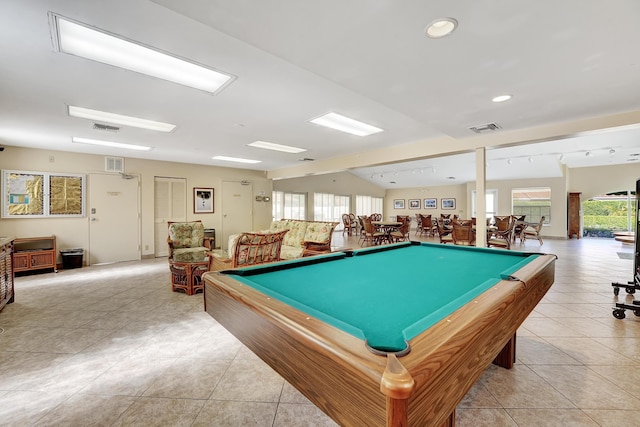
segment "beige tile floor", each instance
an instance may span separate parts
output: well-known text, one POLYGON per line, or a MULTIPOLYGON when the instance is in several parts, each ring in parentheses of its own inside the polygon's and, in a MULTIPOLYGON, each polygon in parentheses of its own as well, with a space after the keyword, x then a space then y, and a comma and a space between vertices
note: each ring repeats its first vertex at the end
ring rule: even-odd
MULTIPOLYGON (((166 259, 153 259, 19 277, 16 281, 16 301, 0 312, 0 426, 332 426, 336 425, 204 312, 202 297, 172 292, 166 259)), ((640 320, 629 311, 625 320, 614 319, 611 314, 615 300, 610 282, 631 280, 633 260, 620 258, 618 252, 631 253, 633 248, 608 239, 546 240, 541 250, 558 255, 555 285, 519 330, 517 364, 511 371, 491 365, 458 406, 458 426, 640 426, 640 320)), ((343 237, 338 231, 333 245, 357 247, 357 237, 343 237)), ((517 249, 532 251, 541 249, 536 241, 528 241, 517 249)), ((622 290, 618 300, 633 300, 622 290)))

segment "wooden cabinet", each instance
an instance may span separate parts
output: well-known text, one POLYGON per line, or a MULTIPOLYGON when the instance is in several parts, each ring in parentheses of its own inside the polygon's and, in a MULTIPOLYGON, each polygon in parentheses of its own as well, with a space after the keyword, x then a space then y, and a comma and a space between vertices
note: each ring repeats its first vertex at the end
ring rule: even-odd
POLYGON ((0 311, 8 304, 14 302, 14 280, 13 257, 13 238, 0 238, 0 311))
POLYGON ((570 192, 568 199, 568 237, 571 239, 574 234, 575 234, 578 240, 581 236, 580 218, 581 204, 580 197, 581 193, 577 192, 570 192))
POLYGON ((14 242, 14 272, 30 271, 44 269, 52 269, 57 272, 57 266, 56 261, 57 257, 56 246, 56 239, 54 235, 53 236, 22 238, 16 238, 14 242))

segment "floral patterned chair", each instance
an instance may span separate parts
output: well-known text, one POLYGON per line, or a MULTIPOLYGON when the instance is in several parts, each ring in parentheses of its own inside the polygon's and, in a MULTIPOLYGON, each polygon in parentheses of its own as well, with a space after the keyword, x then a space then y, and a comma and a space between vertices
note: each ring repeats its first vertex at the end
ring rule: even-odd
POLYGON ((188 222, 168 222, 168 237, 167 242, 169 246, 169 261, 188 262, 196 262, 204 259, 206 252, 211 249, 205 246, 204 226, 200 220, 188 222))

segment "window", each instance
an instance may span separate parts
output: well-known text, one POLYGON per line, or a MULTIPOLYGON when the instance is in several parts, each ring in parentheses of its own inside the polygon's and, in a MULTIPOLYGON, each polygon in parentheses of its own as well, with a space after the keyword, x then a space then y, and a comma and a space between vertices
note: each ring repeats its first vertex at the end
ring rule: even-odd
MULTIPOLYGON (((497 190, 485 190, 485 201, 486 217, 491 218, 497 214, 497 190)), ((476 191, 472 189, 472 217, 477 217, 476 200, 476 191)))
POLYGON ((344 213, 350 213, 350 198, 351 197, 324 193, 314 193, 314 220, 319 221, 328 221, 341 222, 341 215, 344 213))
POLYGON ((549 224, 551 220, 551 189, 547 187, 540 188, 534 188, 512 189, 512 214, 517 215, 526 215, 526 221, 532 223, 538 222, 542 216, 546 216, 544 224, 549 224))
POLYGON ((365 215, 369 215, 373 213, 379 213, 383 214, 383 198, 375 197, 360 195, 356 195, 356 216, 365 215))
POLYGON ((293 219, 306 220, 306 193, 289 193, 277 191, 272 192, 272 220, 279 220, 284 218, 289 219, 293 219))
POLYGON ((629 191, 621 191, 597 196, 583 203, 583 223, 584 235, 590 237, 614 237, 614 232, 621 231, 635 231, 636 226, 635 215, 637 209, 636 205, 637 201, 635 196, 635 192, 629 191))

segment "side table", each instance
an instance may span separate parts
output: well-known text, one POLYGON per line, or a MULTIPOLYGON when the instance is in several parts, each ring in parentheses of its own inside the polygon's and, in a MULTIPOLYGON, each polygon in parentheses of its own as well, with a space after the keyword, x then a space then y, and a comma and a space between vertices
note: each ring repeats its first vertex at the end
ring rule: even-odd
POLYGON ((172 291, 181 290, 185 291, 186 295, 192 295, 204 289, 204 284, 202 280, 202 274, 209 270, 209 259, 207 258, 201 261, 175 261, 171 260, 169 264, 172 277, 172 291))
POLYGON ((214 250, 208 253, 211 258, 210 271, 219 271, 228 269, 233 268, 233 262, 228 256, 227 252, 223 250, 214 250))

